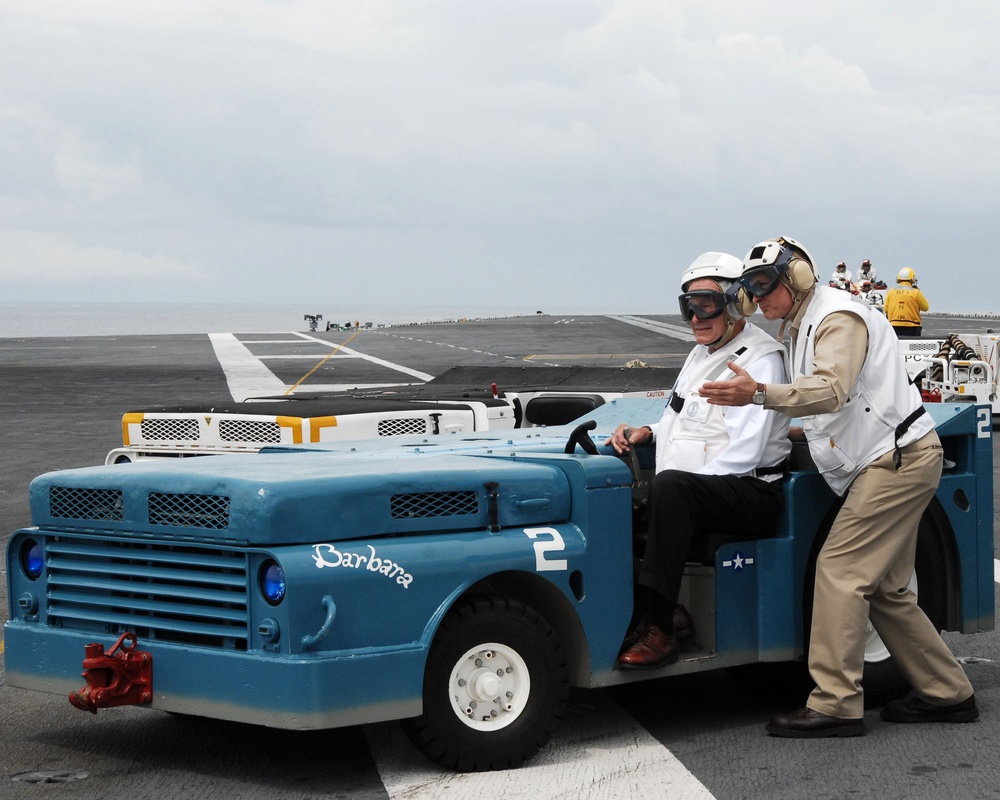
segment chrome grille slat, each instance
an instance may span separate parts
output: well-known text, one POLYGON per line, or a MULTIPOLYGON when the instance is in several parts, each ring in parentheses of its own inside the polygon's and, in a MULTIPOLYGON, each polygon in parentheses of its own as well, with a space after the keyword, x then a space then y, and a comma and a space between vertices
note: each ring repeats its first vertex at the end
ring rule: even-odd
MULTIPOLYGON (((237 612, 220 608, 216 605, 209 606, 190 603, 164 602, 152 599, 140 600, 135 597, 112 597, 84 592, 72 592, 57 590, 49 593, 50 609, 57 607, 82 609, 88 607, 92 609, 106 609, 113 613, 123 614, 132 619, 145 620, 148 613, 167 615, 177 619, 192 618, 196 619, 225 620, 229 622, 238 622, 246 616, 237 612)), ((79 618, 90 618, 93 614, 87 614, 79 618)))
MULTIPOLYGON (((48 584, 52 593, 54 586, 57 590, 83 590, 95 595, 99 592, 110 593, 128 592, 135 587, 135 582, 124 583, 120 580, 104 580, 86 577, 80 574, 67 575, 57 574, 49 576, 48 584)), ((219 589, 191 584, 183 586, 184 597, 201 602, 225 604, 242 601, 242 596, 236 591, 243 588, 241 584, 230 584, 231 589, 219 589)), ((163 598, 165 602, 176 602, 178 585, 176 578, 168 583, 156 583, 148 580, 141 584, 145 594, 151 597, 163 598)))
MULTIPOLYGON (((161 563, 175 567, 180 563, 189 568, 207 567, 212 568, 218 567, 224 558, 229 558, 233 570, 242 570, 244 563, 244 556, 230 551, 221 552, 211 551, 211 556, 203 556, 189 547, 180 552, 172 546, 165 546, 162 551, 142 549, 142 563, 161 563)), ((78 547, 76 540, 60 540, 49 545, 51 551, 59 552, 63 556, 81 556, 85 557, 93 555, 93 547, 88 543, 81 542, 78 547)), ((118 557, 126 562, 134 557, 134 550, 128 547, 118 557)), ((108 542, 109 548, 116 546, 118 542, 108 542)))
POLYGON ((126 571, 131 579, 169 580, 173 583, 224 585, 243 587, 245 582, 241 576, 185 570, 170 567, 165 564, 159 567, 143 566, 136 564, 102 564, 79 561, 64 560, 59 563, 60 569, 71 570, 78 574, 107 575, 110 566, 119 571, 126 571))
POLYGON ((46 543, 46 611, 50 623, 72 629, 104 633, 137 632, 142 638, 246 651, 249 637, 248 561, 245 554, 199 546, 117 540, 81 539, 53 535, 46 543))
MULTIPOLYGON (((228 638, 234 635, 231 627, 216 624, 198 623, 190 621, 173 621, 169 631, 174 635, 164 635, 161 629, 152 625, 149 617, 135 615, 117 614, 119 615, 110 615, 103 620, 103 624, 111 625, 124 631, 148 629, 149 633, 143 632, 140 637, 184 642, 183 635, 202 638, 228 638)), ((50 611, 50 615, 54 615, 64 620, 73 620, 84 623, 95 621, 92 617, 74 608, 54 605, 50 611)), ((246 649, 245 646, 236 649, 246 649)))

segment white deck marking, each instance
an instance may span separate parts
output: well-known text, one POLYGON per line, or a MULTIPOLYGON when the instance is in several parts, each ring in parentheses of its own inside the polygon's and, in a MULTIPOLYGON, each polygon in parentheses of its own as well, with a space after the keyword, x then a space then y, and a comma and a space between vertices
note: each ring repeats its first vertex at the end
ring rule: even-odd
POLYGON ((249 397, 265 395, 277 395, 283 393, 287 387, 241 342, 231 333, 210 333, 209 337, 218 360, 225 374, 231 395, 236 402, 241 402, 249 397))
MULTIPOLYGON (((290 388, 263 364, 263 359, 303 358, 313 360, 326 358, 329 353, 300 356, 256 356, 233 333, 211 333, 209 337, 220 365, 224 371, 231 395, 237 403, 253 397, 282 395, 290 388)), ((302 340, 322 344, 326 350, 339 348, 335 357, 359 358, 425 382, 431 380, 434 376, 320 339, 297 332, 290 332, 291 338, 247 341, 258 344, 302 344, 302 340)), ((301 391, 316 392, 331 392, 365 388, 376 388, 405 385, 412 385, 412 382, 389 382, 370 384, 347 383, 343 384, 305 384, 300 387, 301 391)))
POLYGON ((1000 560, 994 559, 994 579, 996 583, 1000 583, 1000 560))
MULTIPOLYGON (((346 347, 341 346, 338 352, 359 357, 372 363, 377 364, 402 373, 409 375, 422 381, 428 381, 432 380, 434 376, 398 364, 374 357, 346 347)), ((304 334, 300 334, 303 338, 332 347, 337 346, 318 338, 309 336, 304 334)))
POLYGON ((649 330, 683 341, 689 342, 696 341, 688 326, 680 326, 629 315, 609 315, 608 318, 649 330))
POLYGON ((577 800, 615 798, 669 797, 673 800, 711 800, 715 798, 681 762, 604 692, 593 691, 587 699, 593 703, 593 708, 572 707, 556 737, 524 767, 514 770, 479 773, 457 773, 441 769, 423 757, 412 745, 395 722, 363 726, 388 796, 392 800, 417 797, 426 800, 437 798, 502 797, 506 800, 560 800, 577 800))

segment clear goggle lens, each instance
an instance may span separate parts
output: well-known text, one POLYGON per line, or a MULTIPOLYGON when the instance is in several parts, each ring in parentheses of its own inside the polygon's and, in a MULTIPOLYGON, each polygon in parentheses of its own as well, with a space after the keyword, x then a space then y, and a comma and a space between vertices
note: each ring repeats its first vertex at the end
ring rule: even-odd
POLYGON ((740 285, 751 295, 756 298, 762 298, 771 293, 777 286, 781 276, 785 270, 773 265, 755 269, 742 275, 740 279, 740 285))
POLYGON ((685 321, 690 321, 695 315, 700 319, 711 319, 719 316, 724 312, 728 299, 726 295, 722 292, 707 290, 700 290, 687 292, 679 296, 679 304, 682 317, 685 321))
MULTIPOLYGON (((754 267, 744 272, 739 281, 744 290, 755 298, 761 298, 767 296, 777 287, 780 277, 787 272, 793 253, 791 248, 782 247, 773 263, 754 267)), ((756 249, 751 253, 751 258, 763 256, 756 249)))

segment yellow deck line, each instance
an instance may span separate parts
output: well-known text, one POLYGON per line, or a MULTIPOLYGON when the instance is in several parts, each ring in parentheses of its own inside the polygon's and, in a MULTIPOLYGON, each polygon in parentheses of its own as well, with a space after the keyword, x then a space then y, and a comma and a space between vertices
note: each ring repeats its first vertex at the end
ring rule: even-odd
POLYGON ((295 390, 333 356, 343 347, 354 338, 359 335, 360 330, 358 330, 335 348, 321 360, 308 372, 303 376, 285 392, 285 396, 291 395, 295 390))

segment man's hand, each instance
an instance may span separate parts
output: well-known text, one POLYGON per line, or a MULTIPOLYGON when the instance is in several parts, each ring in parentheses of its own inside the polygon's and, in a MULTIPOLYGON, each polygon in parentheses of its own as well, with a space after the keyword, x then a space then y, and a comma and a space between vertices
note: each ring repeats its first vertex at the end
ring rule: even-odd
POLYGON ((757 383, 744 369, 733 362, 729 362, 728 367, 737 376, 728 380, 707 382, 700 387, 698 391, 699 395, 707 399, 710 404, 730 406, 743 406, 751 403, 753 395, 757 388, 757 383))
POLYGON ((623 424, 618 426, 612 436, 603 443, 606 444, 611 444, 619 454, 630 452, 630 445, 640 445, 652 440, 652 431, 647 427, 633 427, 623 424))

